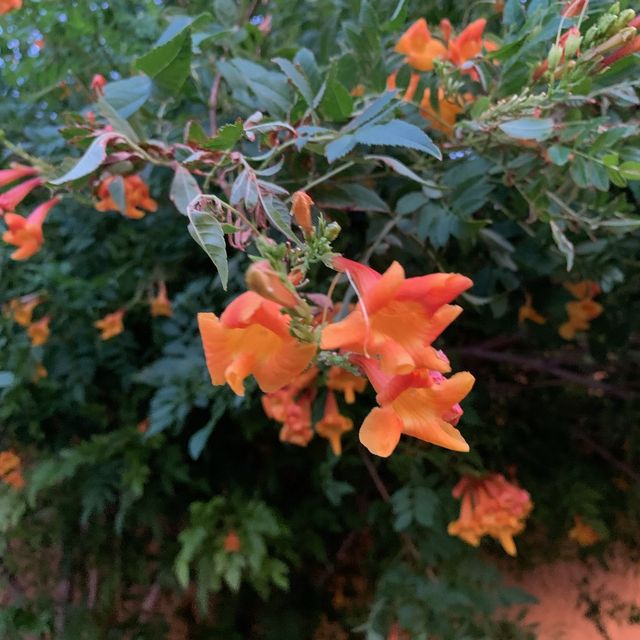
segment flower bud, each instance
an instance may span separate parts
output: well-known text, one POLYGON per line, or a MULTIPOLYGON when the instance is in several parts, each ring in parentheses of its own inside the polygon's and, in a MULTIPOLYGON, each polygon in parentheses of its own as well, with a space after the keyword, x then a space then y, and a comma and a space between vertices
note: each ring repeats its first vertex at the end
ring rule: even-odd
POLYGON ((633 9, 629 9, 620 13, 615 25, 617 30, 621 29, 625 27, 635 18, 636 14, 633 9))
POLYGON ((311 217, 311 207, 314 203, 310 196, 305 191, 296 191, 292 196, 292 205, 291 212, 294 219, 298 225, 303 231, 305 235, 312 233, 313 229, 311 217))
POLYGON ((608 13, 615 15, 619 15, 621 7, 619 2, 616 2, 609 8, 608 13))
POLYGON ((597 26, 593 24, 587 31, 584 37, 583 42, 584 46, 589 46, 597 36, 598 30, 597 26))
POLYGON ((580 35, 571 33, 566 41, 564 49, 565 55, 567 57, 573 57, 577 52, 579 48, 582 41, 582 37, 580 35))
POLYGON ((325 232, 325 237, 330 241, 335 240, 339 235, 341 231, 340 225, 336 222, 332 222, 327 225, 325 232))
POLYGON ((597 34, 602 36, 606 35, 617 20, 617 16, 610 13, 601 16, 596 25, 597 29, 597 34))
POLYGON ((261 260, 252 264, 246 272, 245 278, 248 289, 266 299, 274 302, 288 308, 293 308, 297 307, 301 300, 297 294, 286 284, 280 276, 270 265, 268 261, 261 260))
POLYGON ((555 69, 561 61, 563 54, 563 49, 561 46, 554 44, 551 48, 547 57, 548 69, 551 70, 555 69))

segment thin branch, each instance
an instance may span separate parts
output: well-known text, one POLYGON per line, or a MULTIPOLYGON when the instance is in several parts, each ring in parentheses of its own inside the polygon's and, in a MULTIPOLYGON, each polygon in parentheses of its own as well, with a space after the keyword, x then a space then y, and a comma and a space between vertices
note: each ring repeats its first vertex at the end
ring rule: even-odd
POLYGON ((217 123, 217 103, 219 90, 221 82, 221 74, 217 73, 213 82, 209 98, 209 112, 210 134, 212 136, 216 135, 218 130, 217 123))
POLYGON ((619 460, 609 451, 604 447, 595 441, 589 436, 581 432, 574 431, 574 436, 578 439, 582 441, 601 457, 612 465, 628 475, 635 480, 636 483, 640 484, 640 474, 634 470, 631 466, 624 462, 619 460))

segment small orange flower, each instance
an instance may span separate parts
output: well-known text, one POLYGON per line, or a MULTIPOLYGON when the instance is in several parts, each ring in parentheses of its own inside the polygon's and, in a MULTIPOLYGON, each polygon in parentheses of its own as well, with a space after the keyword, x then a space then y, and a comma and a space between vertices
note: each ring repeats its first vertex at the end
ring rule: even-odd
POLYGON ((157 295, 150 300, 151 315, 155 317, 163 316, 165 317, 169 317, 173 316, 171 303, 168 297, 166 285, 164 281, 160 281, 158 284, 158 288, 157 295))
POLYGON ((362 393, 368 384, 365 378, 355 375, 348 371, 340 367, 334 366, 329 371, 327 379, 327 387, 332 390, 336 391, 343 392, 346 403, 352 405, 355 401, 355 392, 362 393))
POLYGON ((561 325, 558 330, 560 336, 566 340, 573 340, 577 332, 589 330, 590 325, 590 321, 601 315, 603 311, 603 306, 591 299, 601 292, 599 285, 595 282, 587 280, 575 283, 565 282, 563 286, 579 300, 567 303, 565 306, 568 316, 568 320, 561 325))
POLYGON ((95 322, 94 326, 101 331, 100 339, 104 341, 108 340, 122 333, 124 329, 123 319, 125 314, 125 309, 120 309, 107 315, 95 322))
POLYGON ((329 442, 333 453, 337 456, 341 455, 342 450, 341 439, 343 434, 352 430, 353 426, 352 420, 340 413, 334 392, 328 391, 323 417, 316 425, 316 431, 321 437, 326 438, 329 442))
POLYGON ((97 96, 102 96, 104 92, 104 88, 107 82, 104 76, 100 74, 95 74, 92 79, 91 83, 91 87, 95 92, 97 96))
POLYGON ((48 372, 42 363, 37 363, 34 370, 32 377, 33 382, 36 383, 45 378, 48 377, 48 372))
POLYGON ((406 56, 406 62, 414 68, 420 71, 429 71, 433 70, 435 59, 445 59, 447 55, 447 50, 444 44, 440 41, 432 37, 425 18, 421 18, 414 23, 400 38, 395 47, 395 51, 406 56))
POLYGON ((212 313, 198 313, 198 321, 204 348, 207 365, 213 385, 228 384, 237 395, 244 395, 244 379, 250 375, 254 376, 261 390, 268 393, 283 388, 307 368, 316 350, 316 345, 296 341, 289 333, 289 318, 281 313, 281 306, 250 291, 241 295, 232 302, 219 317, 212 313))
POLYGON ((573 528, 569 530, 568 535, 569 539, 576 541, 581 547, 591 546, 598 542, 601 539, 599 534, 589 525, 582 520, 580 516, 575 516, 573 528))
POLYGON ((39 251, 44 243, 43 224, 50 210, 59 202, 59 198, 54 198, 37 206, 27 218, 15 213, 7 213, 4 219, 8 229, 2 236, 3 241, 19 248, 10 255, 13 260, 25 260, 31 257, 39 251))
POLYGON ((12 163, 9 169, 0 170, 0 187, 6 186, 17 180, 38 174, 39 170, 36 168, 16 163, 12 163))
POLYGON ((42 346, 48 341, 50 333, 49 324, 51 319, 47 316, 36 322, 29 325, 27 329, 27 333, 31 341, 32 347, 42 346))
POLYGON ((578 299, 593 298, 602 292, 597 282, 588 280, 577 282, 564 282, 563 285, 574 297, 578 299))
POLYGON ((224 550, 228 553, 236 553, 240 551, 241 547, 241 542, 239 537, 235 530, 231 529, 224 538, 223 545, 224 550))
POLYGON ((536 311, 532 304, 532 296, 528 292, 525 296, 525 303, 519 308, 518 315, 518 320, 520 324, 529 321, 541 325, 546 323, 546 318, 536 311))
POLYGON ((119 211, 125 216, 132 219, 138 219, 142 218, 149 212, 153 212, 157 210, 157 204, 155 200, 150 197, 148 186, 139 175, 131 175, 123 178, 124 186, 124 194, 125 210, 121 212, 119 206, 113 198, 109 190, 110 185, 116 180, 116 176, 111 176, 102 181, 99 185, 97 193, 99 200, 95 206, 98 211, 119 211))
POLYGON ((339 349, 380 359, 380 368, 389 375, 409 373, 415 368, 425 368, 446 372, 450 370, 448 359, 430 345, 462 311, 461 307, 447 304, 472 285, 471 279, 459 274, 434 274, 407 279, 400 264, 395 261, 383 275, 369 267, 339 256, 333 262, 334 269, 346 272, 357 290, 360 301, 359 306, 344 319, 324 327, 320 346, 324 349, 339 349))
POLYGON ((306 447, 309 442, 313 437, 311 408, 312 394, 305 393, 296 399, 285 404, 284 409, 284 414, 283 425, 280 431, 279 438, 281 442, 285 442, 299 446, 306 447))
MULTIPOLYGON (((457 116, 462 112, 463 108, 460 104, 447 98, 443 88, 438 88, 438 109, 436 112, 431 103, 431 90, 428 88, 424 91, 422 100, 420 104, 420 112, 422 116, 430 122, 433 128, 451 137, 456 122, 457 116)), ((464 98, 466 102, 470 101, 471 96, 467 94, 464 98)))
POLYGON ((467 61, 476 57, 481 53, 483 46, 483 35, 486 24, 486 19, 482 18, 471 23, 456 37, 448 41, 448 57, 451 62, 457 66, 461 66, 467 61))
POLYGON ((36 177, 25 181, 8 190, 0 195, 0 212, 14 212, 17 206, 36 188, 43 184, 43 179, 36 177))
POLYGON ((313 230, 311 214, 311 208, 314 202, 306 192, 302 191, 296 191, 292 196, 292 203, 291 214, 298 225, 303 230, 305 234, 310 234, 313 230))
POLYGON ((354 361, 363 369, 377 393, 378 408, 374 408, 364 420, 359 435, 361 443, 375 455, 387 457, 394 451, 402 434, 452 450, 464 452, 469 451, 469 446, 455 426, 463 413, 459 403, 471 390, 475 380, 469 372, 460 372, 447 379, 438 372, 419 368, 406 375, 388 376, 381 369, 375 360, 354 356, 354 361))
POLYGON ((26 328, 32 321, 33 310, 42 302, 41 296, 32 294, 19 298, 10 300, 6 308, 8 313, 16 323, 26 328))
POLYGON ((0 0, 0 15, 8 13, 12 11, 21 9, 22 5, 22 0, 0 0))
POLYGON ((136 425, 136 430, 142 435, 144 435, 148 430, 150 425, 150 421, 149 417, 147 417, 142 420, 136 425))
POLYGON ((22 473, 22 465, 20 457, 13 450, 6 450, 1 452, 0 453, 0 481, 16 489, 19 489, 23 487, 25 483, 22 473))
POLYGON ((248 289, 259 295, 263 298, 288 308, 295 308, 302 302, 291 283, 285 277, 280 275, 272 268, 267 260, 261 260, 252 263, 246 273, 245 278, 248 289))
POLYGON ((500 474, 492 474, 482 478, 464 476, 453 489, 453 496, 462 501, 459 519, 448 525, 448 533, 459 537, 472 546, 479 546, 482 536, 488 535, 498 540, 509 555, 515 556, 517 552, 513 537, 524 530, 525 521, 533 507, 529 493, 523 489, 509 482, 500 474))
POLYGON ((350 91, 350 95, 354 97, 362 97, 365 93, 366 90, 364 85, 362 84, 358 84, 350 91))

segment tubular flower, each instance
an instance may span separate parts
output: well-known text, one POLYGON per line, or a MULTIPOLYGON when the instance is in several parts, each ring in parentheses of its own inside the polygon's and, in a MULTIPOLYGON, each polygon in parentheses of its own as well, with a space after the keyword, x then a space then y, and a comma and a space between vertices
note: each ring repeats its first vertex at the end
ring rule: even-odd
POLYGON ((574 526, 569 530, 568 535, 569 539, 576 541, 581 547, 592 546, 600 540, 600 535, 589 525, 582 520, 580 516, 575 516, 574 521, 574 526))
POLYGON ((8 304, 7 309, 8 313, 16 323, 26 328, 32 321, 33 310, 41 303, 42 299, 37 295, 34 294, 11 300, 8 304))
POLYGON ((578 300, 567 303, 565 306, 568 316, 568 320, 561 325, 558 330, 560 336, 566 340, 573 340, 577 332, 589 330, 590 325, 590 321, 596 318, 602 314, 603 307, 592 299, 601 292, 600 288, 596 282, 586 280, 575 283, 564 282, 565 288, 578 300))
POLYGON ((296 191, 292 196, 292 202, 291 213, 298 226, 303 230, 305 234, 310 234, 313 229, 311 215, 311 208, 314 203, 310 196, 305 191, 296 191))
POLYGON ((231 529, 227 534, 224 539, 223 544, 223 549, 228 553, 236 553, 240 551, 241 547, 241 542, 239 537, 235 530, 231 529))
POLYGON ((59 202, 59 198, 54 198, 41 204, 26 218, 18 214, 12 213, 7 213, 4 219, 8 229, 2 236, 4 242, 19 247, 11 255, 12 260, 25 260, 31 257, 39 251, 44 243, 43 224, 50 210, 59 202))
POLYGON ((32 176, 38 173, 38 169, 36 168, 16 163, 12 163, 9 169, 0 170, 0 187, 6 186, 20 179, 32 176))
POLYGON ((470 391, 476 379, 468 372, 460 372, 447 379, 438 372, 424 369, 417 369, 408 374, 391 377, 385 374, 374 360, 354 356, 354 361, 362 367, 377 393, 378 408, 374 408, 364 420, 359 435, 361 443, 375 455, 387 457, 393 452, 403 434, 452 450, 465 452, 469 451, 469 446, 455 426, 463 413, 459 403, 470 391))
POLYGON ((246 292, 234 300, 219 317, 212 313, 198 313, 198 321, 208 368, 213 385, 228 384, 237 395, 244 395, 243 380, 252 373, 262 391, 269 393, 284 387, 307 368, 316 350, 315 344, 297 342, 289 333, 289 318, 281 313, 280 305, 265 299, 253 292, 246 292))
MULTIPOLYGON (((438 88, 438 109, 436 112, 431 103, 431 92, 428 88, 424 91, 420 106, 420 114, 431 123, 432 128, 442 132, 448 136, 452 135, 458 114, 462 112, 463 108, 460 104, 447 99, 443 88, 438 88)), ((467 103, 470 99, 470 94, 463 97, 467 103)))
POLYGON ((104 76, 100 74, 95 74, 92 79, 91 83, 91 87, 95 92, 97 96, 102 96, 104 92, 104 88, 107 82, 104 76))
POLYGON ((588 280, 577 282, 566 282, 562 285, 577 299, 593 298, 599 294, 601 290, 597 282, 588 280))
POLYGON ((100 339, 104 341, 108 340, 122 333, 124 329, 123 319, 125 314, 125 309, 120 309, 107 315, 94 323, 95 327, 100 330, 100 339))
POLYGON ((32 347, 42 346, 48 341, 50 333, 49 324, 51 319, 47 316, 36 322, 29 325, 27 329, 27 333, 31 341, 32 347))
POLYGON ((22 5, 22 0, 0 0, 0 15, 8 13, 12 11, 21 9, 22 5))
POLYGON ((459 274, 434 274, 406 279, 402 266, 395 261, 383 275, 369 267, 342 257, 334 258, 333 265, 335 269, 346 272, 357 291, 360 301, 358 307, 345 318, 324 328, 320 345, 324 349, 340 349, 380 360, 380 368, 388 375, 405 374, 416 368, 425 368, 446 372, 451 369, 445 355, 435 349, 430 345, 462 311, 461 307, 447 304, 472 284, 471 280, 459 274))
POLYGON ((311 403, 313 397, 309 394, 304 394, 295 401, 291 401, 285 405, 285 413, 282 427, 280 431, 279 438, 281 442, 285 442, 299 446, 306 447, 313 437, 311 403))
POLYGON ((546 323, 546 318, 536 311, 532 303, 532 296, 528 292, 525 296, 525 303, 519 308, 518 315, 518 320, 520 324, 529 321, 541 325, 546 323))
POLYGON ((570 17, 576 17, 580 15, 585 9, 588 3, 588 0, 569 0, 565 5, 561 15, 565 18, 570 17))
POLYGON ((20 457, 16 453, 11 450, 6 450, 1 452, 0 453, 0 480, 6 484, 15 488, 19 489, 23 487, 25 483, 22 473, 22 465, 20 457))
POLYGON ((346 403, 352 405, 355 401, 355 394, 364 392, 368 382, 365 378, 355 375, 340 367, 334 366, 329 370, 326 384, 328 388, 334 391, 343 392, 346 403))
POLYGON ((632 40, 622 47, 616 50, 601 61, 600 66, 604 68, 610 66, 619 60, 640 51, 640 36, 636 36, 632 40))
POLYGON ((171 303, 168 297, 166 285, 164 281, 160 281, 158 284, 158 291, 156 296, 150 300, 151 315, 155 317, 163 316, 165 317, 169 317, 173 316, 171 303))
POLYGON ((453 496, 462 501, 459 519, 448 525, 448 533, 459 537, 472 546, 479 546, 482 537, 487 534, 499 541, 505 551, 511 556, 515 556, 517 552, 513 537, 524 530, 525 520, 533 508, 529 493, 516 485, 509 482, 500 474, 492 474, 482 478, 464 476, 453 489, 453 496))
POLYGON ((425 18, 421 18, 414 23, 400 38, 396 44, 395 51, 406 56, 406 62, 412 67, 420 71, 431 71, 434 66, 434 60, 447 58, 447 50, 444 44, 440 41, 432 37, 425 18))
MULTIPOLYGON (((420 80, 420 75, 412 72, 410 75, 409 83, 402 98, 406 102, 411 102, 413 99, 417 90, 420 80)), ((387 76, 386 87, 387 91, 393 91, 397 89, 397 79, 398 69, 387 76)))
POLYGON ((483 46, 483 40, 482 38, 486 24, 486 19, 482 18, 471 23, 456 37, 449 40, 448 45, 448 59, 457 66, 461 66, 467 61, 477 56, 481 53, 483 46))
POLYGON ((249 289, 263 298, 287 308, 294 308, 300 304, 301 300, 292 285, 282 277, 272 268, 267 260, 260 260, 252 264, 247 271, 245 276, 246 284, 249 289))
POLYGON ((131 175, 123 178, 124 186, 124 197, 125 207, 124 211, 120 211, 120 206, 114 199, 109 190, 110 185, 116 180, 116 176, 111 176, 102 181, 99 186, 97 193, 99 200, 95 206, 98 211, 119 211, 125 216, 132 219, 138 219, 142 218, 149 212, 153 212, 157 210, 157 204, 155 200, 150 197, 148 186, 139 175, 131 175))
POLYGON ((323 417, 316 425, 316 431, 321 437, 326 438, 329 442, 333 453, 337 456, 341 455, 342 450, 341 439, 343 434, 353 429, 353 421, 340 413, 334 392, 328 391, 323 417))
POLYGON ((19 184, 0 195, 0 212, 13 212, 16 208, 29 194, 32 191, 43 184, 43 180, 38 177, 34 177, 19 184))

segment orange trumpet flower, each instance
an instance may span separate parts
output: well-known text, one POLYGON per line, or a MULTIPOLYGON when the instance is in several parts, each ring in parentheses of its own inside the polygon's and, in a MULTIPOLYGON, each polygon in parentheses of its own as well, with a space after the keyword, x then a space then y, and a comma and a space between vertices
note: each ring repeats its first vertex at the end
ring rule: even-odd
POLYGON ((336 391, 343 392, 346 403, 352 405, 355 401, 355 392, 362 393, 367 385, 367 380, 348 371, 340 367, 334 366, 329 370, 326 384, 329 389, 336 391))
POLYGON ((49 324, 51 319, 47 316, 36 322, 29 325, 27 329, 27 333, 31 341, 32 346, 36 347, 44 345, 48 341, 50 333, 49 324))
POLYGON ((213 385, 228 384, 237 395, 244 395, 244 378, 253 375, 262 391, 269 393, 284 387, 307 368, 316 350, 316 345, 297 341, 289 333, 289 318, 281 313, 281 306, 264 298, 253 292, 246 292, 234 300, 219 317, 212 313, 198 313, 198 321, 208 368, 213 385))
POLYGON ((0 481, 1 481, 14 488, 19 489, 23 487, 25 483, 22 473, 21 467, 22 465, 20 457, 16 453, 11 450, 7 450, 0 452, 0 481))
POLYGON ((12 317, 15 322, 23 327, 27 327, 32 321, 33 310, 42 302, 41 296, 34 294, 10 300, 6 308, 8 315, 12 317))
POLYGON ((447 55, 447 50, 444 44, 440 41, 432 37, 425 18, 421 18, 414 23, 400 38, 396 44, 395 51, 406 56, 406 62, 412 67, 420 71, 432 71, 435 59, 444 59, 447 55))
POLYGON ((16 163, 12 163, 9 169, 0 170, 0 187, 6 186, 17 180, 34 175, 38 173, 38 169, 36 168, 16 163))
POLYGON ((343 434, 353 429, 353 421, 340 413, 334 392, 328 391, 323 417, 316 425, 316 431, 321 437, 326 438, 329 442, 333 452, 337 456, 341 455, 342 450, 341 439, 343 434))
POLYGON ((482 38, 486 24, 486 19, 482 18, 471 23, 456 37, 449 40, 448 45, 448 59, 457 66, 460 66, 469 60, 476 57, 481 53, 483 46, 483 40, 482 38))
POLYGON ((99 186, 97 193, 99 200, 94 207, 99 211, 119 211, 125 216, 132 219, 141 219, 149 212, 153 212, 157 210, 157 203, 154 199, 150 197, 148 186, 139 175, 131 175, 123 178, 124 186, 124 198, 125 206, 124 211, 120 211, 120 205, 115 201, 110 192, 109 188, 116 178, 116 176, 111 176, 102 181, 99 186))
POLYGON ((50 210, 59 202, 59 198, 53 198, 37 207, 27 218, 15 213, 7 213, 4 219, 8 229, 2 236, 3 241, 19 248, 10 255, 13 260, 26 260, 38 252, 44 243, 43 224, 50 210))
POLYGON ((375 455, 387 457, 395 450, 402 434, 408 435, 433 444, 456 451, 468 452, 469 446, 455 426, 463 413, 459 403, 470 391, 476 379, 469 372, 460 372, 447 379, 437 372, 419 369, 408 374, 391 377, 385 374, 374 360, 355 356, 354 361, 363 369, 377 393, 378 408, 374 408, 364 420, 359 435, 361 443, 375 455))
POLYGON ((340 349, 380 359, 380 368, 388 375, 405 374, 416 368, 425 368, 446 372, 451 369, 445 355, 435 349, 430 345, 462 311, 461 307, 447 304, 472 285, 472 280, 459 274, 435 274, 405 279, 404 268, 395 261, 383 275, 368 267, 340 256, 332 262, 335 269, 346 272, 357 290, 360 300, 359 306, 343 320, 324 327, 320 346, 324 349, 340 349))
POLYGON ((101 331, 100 339, 104 341, 108 340, 118 335, 124 331, 123 319, 125 314, 125 309, 120 309, 107 315, 95 322, 94 326, 101 331))
POLYGON ((16 208, 29 194, 32 191, 39 186, 43 184, 43 179, 36 177, 25 181, 19 184, 0 195, 0 212, 13 212, 16 208))
POLYGON ((150 299, 151 315, 155 317, 163 316, 165 317, 169 317, 173 316, 171 303, 168 297, 166 285, 164 281, 160 281, 158 284, 158 291, 156 296, 150 299))

